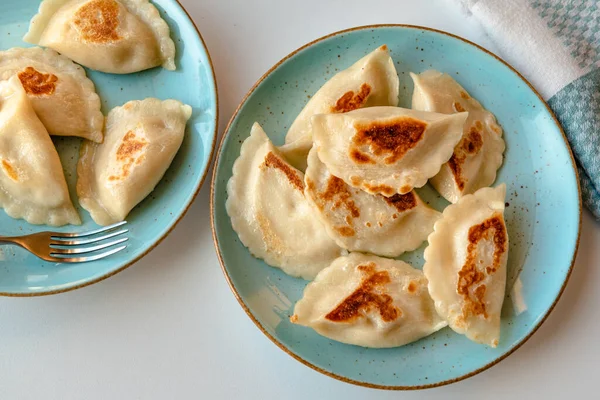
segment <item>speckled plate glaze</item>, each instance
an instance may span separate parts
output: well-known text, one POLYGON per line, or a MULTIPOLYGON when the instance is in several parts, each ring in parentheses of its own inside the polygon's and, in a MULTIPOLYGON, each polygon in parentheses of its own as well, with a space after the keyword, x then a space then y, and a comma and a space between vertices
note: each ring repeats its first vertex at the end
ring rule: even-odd
MULTIPOLYGON (((215 146, 218 116, 216 83, 208 51, 194 23, 176 0, 152 0, 168 24, 177 50, 176 60, 177 70, 172 71, 156 68, 131 75, 114 75, 91 71, 87 72, 102 100, 102 110, 105 114, 112 108, 130 100, 151 97, 163 99, 174 98, 192 106, 193 114, 187 126, 184 142, 167 173, 154 191, 128 215, 129 240, 127 249, 115 255, 99 261, 83 264, 56 264, 42 261, 22 249, 12 246, 0 246, 0 294, 18 296, 50 294, 73 289, 97 282, 126 268, 145 255, 163 239, 183 216, 198 192, 206 176, 215 146)), ((38 12, 39 0, 5 0, 0 15, 0 49, 31 46, 22 40, 32 16, 38 12)), ((77 203, 75 190, 77 161, 80 138, 54 138, 63 166, 73 201, 77 203)), ((8 217, 0 208, 0 235, 18 235, 48 230, 47 226, 36 226, 8 217)), ((59 231, 84 231, 98 228, 87 212, 79 207, 83 225, 58 228, 59 231)))
MULTIPOLYGON (((560 126, 539 95, 517 72, 497 57, 474 44, 450 34, 421 27, 388 25, 362 27, 336 33, 313 42, 292 53, 267 72, 250 91, 232 118, 221 143, 212 183, 211 208, 214 240, 225 275, 237 299, 253 321, 275 344, 302 363, 332 377, 355 384, 384 389, 418 389, 452 383, 483 371, 509 355, 533 334, 553 308, 565 286, 575 258, 579 235, 581 204, 574 162, 560 126), (329 78, 381 44, 388 44, 400 78, 401 106, 409 106, 413 86, 408 73, 433 68, 449 73, 496 115, 504 129, 507 148, 497 182, 506 182, 508 186, 506 218, 511 244, 509 258, 509 289, 519 273, 523 284, 523 297, 529 309, 518 316, 508 295, 502 315, 501 341, 496 349, 473 343, 447 328, 410 345, 392 349, 369 349, 338 343, 318 335, 311 329, 290 324, 289 317, 306 284, 303 280, 292 278, 252 257, 233 230, 225 209, 226 184, 231 176, 233 162, 238 157, 242 141, 248 137, 252 123, 258 121, 276 144, 282 144, 287 129, 312 94, 329 78)), ((439 211, 448 204, 427 186, 418 192, 439 211)), ((402 258, 418 268, 422 267, 424 246, 402 258)))

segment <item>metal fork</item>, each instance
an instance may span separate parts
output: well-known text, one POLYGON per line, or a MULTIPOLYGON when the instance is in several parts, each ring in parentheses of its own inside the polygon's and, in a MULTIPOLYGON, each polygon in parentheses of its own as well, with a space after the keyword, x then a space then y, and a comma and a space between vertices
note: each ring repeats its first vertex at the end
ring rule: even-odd
POLYGON ((26 249, 41 259, 52 262, 67 263, 75 263, 93 261, 107 257, 125 249, 128 245, 114 247, 127 241, 127 237, 120 238, 106 243, 98 243, 122 235, 128 232, 128 229, 115 230, 128 222, 124 221, 118 223, 95 230, 81 233, 43 232, 23 236, 13 237, 8 237, 0 236, 0 244, 11 244, 20 246, 26 249), (78 256, 81 254, 96 252, 107 249, 106 251, 88 256, 78 256))

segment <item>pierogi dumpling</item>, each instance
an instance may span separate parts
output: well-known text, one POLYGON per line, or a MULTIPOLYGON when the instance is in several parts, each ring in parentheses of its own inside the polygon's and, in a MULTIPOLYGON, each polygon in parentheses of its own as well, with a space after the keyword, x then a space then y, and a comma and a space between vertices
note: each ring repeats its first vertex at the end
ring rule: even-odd
POLYGON ((9 80, 0 81, 0 205, 11 218, 21 218, 32 224, 45 224, 55 226, 70 224, 80 225, 81 220, 71 201, 59 157, 47 131, 37 116, 18 77, 14 74, 9 80))
POLYGON ((281 150, 293 165, 301 167, 305 164, 306 157, 312 145, 311 124, 311 117, 316 114, 337 113, 342 113, 365 107, 380 106, 394 106, 398 105, 399 87, 399 80, 387 46, 383 45, 365 56, 348 68, 338 73, 323 85, 311 98, 290 127, 281 150), (293 153, 291 158, 287 153, 290 149, 293 153))
POLYGON ((438 316, 427 290, 427 280, 421 271, 402 261, 357 253, 336 259, 333 263, 318 274, 314 281, 308 284, 301 299, 296 303, 291 322, 312 328, 318 333, 336 341, 365 347, 384 348, 401 346, 420 339, 433 333, 446 326, 446 322, 438 316))
POLYGON ((86 76, 84 69, 67 58, 50 49, 44 49, 37 47, 31 48, 15 48, 5 51, 0 51, 0 80, 5 80, 14 75, 18 76, 38 117, 51 135, 64 136, 77 136, 100 143, 103 139, 102 131, 104 122, 104 117, 100 110, 101 104, 93 83, 86 76))
POLYGON ((243 243, 255 257, 264 259, 267 264, 280 268, 289 275, 310 280, 342 253, 342 249, 328 236, 324 227, 314 213, 304 194, 304 175, 285 161, 259 125, 255 123, 249 136, 242 145, 240 155, 234 164, 232 176, 227 185, 228 198, 226 204, 227 212, 231 219, 232 225, 243 243))
POLYGON ((103 72, 121 74, 132 73, 161 65, 168 70, 174 70, 175 45, 170 36, 169 27, 159 14, 158 10, 147 0, 43 0, 38 13, 32 18, 28 32, 24 37, 24 41, 51 48, 87 67, 103 72))
POLYGON ((429 291, 439 315, 448 321, 450 327, 458 333, 464 334, 473 341, 495 347, 499 344, 501 311, 505 293, 507 264, 509 240, 504 218, 506 186, 503 184, 495 188, 483 188, 472 194, 461 197, 458 202, 447 207, 443 212, 442 218, 434 225, 434 231, 428 238, 429 244, 424 254, 425 263, 423 270, 429 282, 429 291))
POLYGON ((419 110, 437 112, 449 114, 467 111, 469 115, 464 125, 462 138, 455 148, 453 154, 447 163, 443 165, 439 173, 429 180, 441 195, 449 201, 454 203, 465 194, 473 193, 481 188, 492 185, 496 178, 496 173, 502 164, 505 145, 502 135, 502 128, 497 124, 496 119, 492 113, 483 108, 479 102, 468 94, 464 88, 448 75, 434 70, 428 70, 418 75, 410 73, 415 85, 412 101, 412 108, 419 110))
POLYGON ((381 194, 388 197, 398 194, 406 194, 416 187, 421 187, 426 184, 427 180, 438 173, 442 164, 447 162, 461 137, 467 113, 462 113, 450 115, 418 111, 396 107, 369 107, 342 114, 325 114, 317 115, 312 118, 313 139, 317 148, 318 156, 332 174, 342 179, 348 184, 372 194, 381 194))
POLYGON ((192 113, 191 107, 175 100, 161 100, 152 98, 139 101, 130 101, 122 106, 113 108, 107 116, 104 142, 100 144, 85 141, 82 145, 77 170, 78 175, 77 192, 81 206, 89 212, 95 222, 101 225, 108 225, 124 220, 131 210, 153 191, 169 167, 183 141, 186 124, 192 113))
POLYGON ((433 230, 433 226, 441 214, 426 205, 413 190, 405 195, 397 194, 389 198, 381 195, 373 195, 361 190, 348 186, 343 180, 332 175, 318 157, 316 148, 312 148, 308 157, 308 166, 305 177, 305 195, 313 207, 314 213, 323 223, 329 234, 339 246, 352 251, 366 252, 389 257, 395 257, 405 252, 417 249, 433 230))

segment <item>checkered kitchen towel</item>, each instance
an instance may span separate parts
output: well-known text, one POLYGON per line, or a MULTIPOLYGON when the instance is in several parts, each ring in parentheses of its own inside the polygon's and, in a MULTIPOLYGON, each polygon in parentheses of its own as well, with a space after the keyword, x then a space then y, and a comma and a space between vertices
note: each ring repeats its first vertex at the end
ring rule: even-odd
POLYGON ((500 50, 500 55, 515 67, 534 85, 551 107, 562 125, 569 140, 578 164, 584 204, 600 220, 600 0, 450 0, 460 3, 469 15, 477 19, 500 50))

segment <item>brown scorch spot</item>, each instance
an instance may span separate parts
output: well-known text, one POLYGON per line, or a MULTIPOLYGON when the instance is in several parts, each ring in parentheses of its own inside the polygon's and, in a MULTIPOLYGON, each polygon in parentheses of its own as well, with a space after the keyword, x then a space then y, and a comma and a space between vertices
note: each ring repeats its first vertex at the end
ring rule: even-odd
POLYGON ((269 152, 266 156, 263 165, 265 167, 274 168, 279 170, 283 172, 289 181, 294 187, 302 192, 304 189, 304 184, 303 180, 299 177, 296 171, 284 161, 273 153, 269 152))
POLYGON ((28 66, 24 70, 19 72, 17 75, 26 93, 30 95, 39 96, 52 95, 55 91, 58 78, 54 75, 49 73, 47 74, 37 71, 34 67, 28 66))
POLYGON ((331 109, 331 113, 343 113, 358 109, 362 107, 366 102, 371 91, 371 87, 367 83, 363 83, 357 93, 353 91, 348 91, 338 99, 336 103, 331 109))
POLYGON ((427 123, 410 117, 400 117, 389 121, 366 124, 355 124, 356 132, 352 140, 351 151, 355 149, 364 153, 368 151, 367 155, 370 153, 376 156, 385 156, 383 162, 388 165, 396 162, 402 158, 408 151, 416 146, 422 138, 427 127, 427 123), (368 146, 368 150, 363 149, 368 146))
POLYGON ((357 289, 339 304, 336 308, 326 315, 326 319, 335 322, 351 322, 363 316, 363 312, 368 312, 374 309, 378 312, 383 321, 388 322, 394 321, 402 315, 402 311, 393 304, 393 298, 385 293, 385 285, 390 283, 391 279, 387 271, 376 271, 376 264, 372 262, 356 267, 365 275, 361 283, 357 289))
POLYGON ((120 40, 121 36, 117 32, 119 24, 119 3, 114 0, 92 0, 79 8, 75 14, 74 25, 78 30, 83 40, 94 43, 111 43, 120 40))
POLYGON ((467 259, 458 274, 459 278, 457 286, 457 290, 458 294, 462 295, 464 300, 463 311, 463 317, 466 318, 471 315, 475 316, 480 315, 487 319, 486 307, 483 300, 487 289, 485 285, 480 283, 485 279, 486 275, 491 275, 495 273, 500 266, 500 259, 507 250, 507 234, 502 215, 495 213, 492 217, 477 225, 472 226, 469 230, 468 235, 467 259), (494 248, 492 263, 481 269, 477 266, 478 255, 477 251, 478 243, 483 240, 492 240, 494 248))

